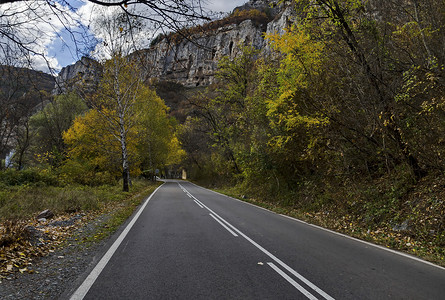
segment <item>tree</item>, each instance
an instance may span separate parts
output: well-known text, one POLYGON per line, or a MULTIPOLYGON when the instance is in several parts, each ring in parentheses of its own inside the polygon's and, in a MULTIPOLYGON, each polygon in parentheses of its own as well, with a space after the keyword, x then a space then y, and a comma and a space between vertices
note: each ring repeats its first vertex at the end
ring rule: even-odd
POLYGON ((182 151, 175 135, 174 125, 167 115, 167 108, 161 99, 143 83, 143 78, 134 62, 127 58, 120 56, 116 56, 111 60, 106 62, 104 68, 104 75, 95 94, 86 99, 92 108, 86 115, 77 117, 72 127, 63 134, 64 140, 69 148, 69 163, 75 160, 102 171, 106 171, 112 174, 120 173, 123 180, 123 190, 128 192, 130 183, 130 173, 139 174, 147 168, 153 169, 170 164, 178 163, 182 155, 182 151))
MULTIPOLYGON (((71 127, 63 133, 63 137, 68 149, 68 158, 63 165, 63 169, 67 176, 72 176, 71 180, 88 184, 93 184, 92 177, 96 176, 100 173, 107 173, 116 176, 122 176, 122 158, 120 141, 113 135, 113 131, 110 131, 109 124, 105 122, 102 115, 96 109, 91 109, 84 115, 78 116, 71 127)), ((127 145, 127 150, 132 158, 136 156, 136 150, 135 140, 133 138, 127 145)), ((133 130, 130 135, 134 136, 133 130)))
POLYGON ((140 104, 138 109, 141 113, 138 125, 138 131, 137 146, 140 159, 140 167, 143 171, 148 169, 153 176, 155 169, 159 169, 168 165, 174 165, 180 163, 185 154, 181 147, 175 131, 176 127, 176 121, 172 118, 168 117, 168 108, 162 100, 157 96, 155 92, 150 90, 145 97, 145 101, 140 104))
POLYGON ((142 74, 138 74, 138 69, 136 65, 127 58, 117 55, 110 60, 105 62, 103 75, 97 93, 93 95, 87 101, 92 108, 97 111, 110 134, 120 143, 123 186, 123 191, 129 191, 130 173, 130 163, 128 149, 128 136, 136 125, 139 113, 136 107, 137 101, 143 96, 144 87, 142 74))
POLYGON ((42 73, 11 66, 0 66, 0 105, 1 109, 0 114, 0 155, 3 157, 14 148, 21 137, 21 133, 24 127, 28 126, 28 121, 30 117, 35 111, 38 106, 49 99, 47 92, 48 85, 52 87, 53 81, 51 76, 42 73))
POLYGON ((219 61, 216 75, 219 80, 215 86, 209 87, 206 93, 197 96, 190 100, 193 107, 194 117, 189 117, 181 129, 181 140, 188 154, 191 173, 196 176, 218 177, 227 179, 252 177, 255 172, 254 162, 263 154, 264 137, 270 126, 265 114, 264 98, 256 93, 257 86, 259 81, 258 74, 258 61, 259 51, 250 46, 240 46, 240 55, 232 59, 225 57, 219 61), (199 169, 194 172, 194 165, 199 169))
POLYGON ((29 121, 29 128, 30 132, 25 131, 24 134, 30 134, 32 137, 30 142, 31 144, 29 150, 33 156, 38 156, 41 161, 45 161, 54 167, 60 166, 65 158, 66 152, 66 146, 63 140, 63 132, 71 127, 75 118, 85 112, 87 108, 84 102, 74 93, 57 95, 53 101, 49 103, 40 111, 31 117, 29 121))
MULTIPOLYGON (((0 58, 3 64, 9 64, 8 61, 12 60, 25 62, 29 66, 47 67, 51 72, 56 65, 54 58, 49 57, 48 53, 44 46, 57 39, 63 43, 65 49, 71 52, 72 56, 77 58, 88 53, 97 44, 97 40, 92 35, 89 29, 88 16, 82 15, 83 11, 93 11, 93 6, 119 10, 130 25, 135 23, 130 19, 138 19, 145 23, 151 24, 153 33, 160 29, 173 31, 182 30, 193 23, 208 19, 199 1, 184 1, 180 0, 160 1, 137 0, 111 1, 91 0, 88 7, 80 10, 70 1, 65 0, 53 1, 48 0, 40 1, 35 0, 29 1, 7 0, 0 2, 0 58), (75 43, 75 49, 71 49, 65 41, 64 33, 75 43)), ((132 26, 124 34, 132 35, 132 26)))

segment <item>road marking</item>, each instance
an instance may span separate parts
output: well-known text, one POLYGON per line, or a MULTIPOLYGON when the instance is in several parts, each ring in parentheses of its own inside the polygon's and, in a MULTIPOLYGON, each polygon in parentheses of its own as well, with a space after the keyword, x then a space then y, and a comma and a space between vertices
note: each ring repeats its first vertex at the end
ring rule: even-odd
MULTIPOLYGON (((445 267, 443 267, 420 258, 403 252, 392 249, 379 245, 350 236, 329 229, 313 224, 309 223, 299 219, 282 214, 278 214, 284 217, 298 222, 321 230, 358 242, 389 252, 427 265, 443 270, 445 270, 445 267)), ((273 214, 277 214, 277 213, 267 209, 251 203, 229 196, 223 194, 197 185, 195 183, 189 182, 191 184, 199 188, 219 195, 224 196, 232 200, 234 200, 269 212, 273 214)))
POLYGON ((149 196, 136 214, 131 221, 122 232, 98 263, 88 276, 75 292, 71 295, 70 300, 82 300, 86 295, 96 280, 111 258, 122 242, 137 220, 145 208, 148 203, 154 195, 162 185, 161 185, 149 196))
POLYGON ((200 205, 204 207, 204 204, 200 201, 198 199, 194 198, 194 200, 198 202, 200 205))
POLYGON ((194 199, 194 202, 199 206, 201 207, 199 208, 204 208, 199 202, 194 199))
POLYGON ((406 253, 402 252, 379 245, 368 242, 357 238, 353 237, 328 229, 319 226, 314 224, 308 223, 302 220, 297 219, 286 215, 280 214, 282 216, 286 218, 306 225, 337 235, 354 241, 359 242, 372 247, 389 252, 393 254, 401 256, 421 263, 443 270, 445 270, 445 268, 441 266, 435 264, 424 260, 406 253))
POLYGON ((239 236, 229 228, 223 223, 215 216, 211 213, 209 215, 214 219, 222 226, 234 236, 237 237, 239 236))
POLYGON ((205 188, 196 184, 192 182, 187 182, 201 189, 214 193, 219 195, 230 199, 235 201, 243 203, 243 204, 252 206, 258 209, 260 209, 266 211, 270 213, 277 214, 277 213, 263 207, 256 205, 252 203, 241 200, 215 191, 205 188))
POLYGON ((319 294, 326 299, 331 300, 335 300, 332 297, 319 288, 314 284, 308 280, 303 276, 293 269, 260 245, 251 239, 232 225, 218 215, 214 214, 217 216, 224 222, 240 235, 242 236, 261 251, 272 259, 277 263, 280 265, 297 278, 303 282, 310 287, 319 294))
POLYGON ((317 298, 304 288, 295 281, 290 277, 286 274, 274 264, 270 262, 267 263, 267 264, 280 275, 292 285, 296 288, 303 294, 308 298, 312 300, 317 300, 317 298))
MULTIPOLYGON (((192 195, 193 199, 198 201, 209 211, 215 216, 223 222, 235 232, 239 235, 243 237, 253 245, 289 272, 319 294, 324 298, 328 300, 334 300, 334 298, 329 295, 325 292, 296 271, 294 270, 267 250, 251 239, 216 213, 200 201, 194 196, 192 195)), ((178 183, 181 188, 183 186, 178 183)))

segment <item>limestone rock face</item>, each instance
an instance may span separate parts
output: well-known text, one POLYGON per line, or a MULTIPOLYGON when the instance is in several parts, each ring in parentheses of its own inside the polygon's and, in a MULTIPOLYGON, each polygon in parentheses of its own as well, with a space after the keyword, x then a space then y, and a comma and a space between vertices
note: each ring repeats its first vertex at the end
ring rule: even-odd
MULTIPOLYGON (((193 34, 189 38, 163 39, 148 49, 137 51, 131 54, 133 58, 137 59, 145 69, 148 78, 156 78, 161 81, 175 82, 187 87, 206 86, 215 82, 215 74, 219 60, 226 55, 233 59, 240 53, 241 46, 250 45, 267 53, 271 51, 264 38, 264 33, 282 33, 285 27, 289 25, 293 10, 287 3, 276 0, 252 0, 242 6, 235 9, 239 11, 256 9, 266 14, 270 21, 266 24, 259 24, 253 20, 247 19, 239 23, 226 24, 216 28, 193 34)), ((83 58, 76 64, 63 68, 57 79, 56 87, 57 93, 64 92, 66 88, 66 82, 75 81, 81 80, 88 82, 93 86, 102 72, 99 64, 91 59, 83 58)))
POLYGON ((86 91, 92 91, 96 88, 99 81, 102 75, 102 67, 99 62, 87 57, 83 57, 78 61, 75 64, 67 66, 61 69, 61 70, 56 78, 55 88, 53 93, 58 94, 64 93, 75 88, 78 84, 82 84, 85 89, 86 86, 86 91))
POLYGON ((153 48, 135 53, 146 65, 150 77, 157 78, 161 80, 176 82, 188 87, 206 86, 214 82, 214 74, 219 60, 224 56, 235 57, 239 54, 241 45, 251 45, 258 49, 264 48, 264 40, 262 36, 263 32, 255 26, 251 20, 246 20, 238 25, 234 24, 227 25, 205 35, 195 36, 190 39, 184 39, 177 44, 170 43, 167 39, 163 40, 153 48))
MULTIPOLYGON (((265 26, 257 25, 251 20, 246 20, 238 24, 231 24, 221 27, 216 30, 193 36, 189 39, 183 39, 177 43, 169 42, 167 38, 163 40, 150 49, 138 52, 132 55, 138 55, 147 68, 149 77, 179 83, 187 87, 207 86, 215 81, 215 72, 217 68, 218 62, 223 56, 228 56, 232 59, 240 53, 241 46, 251 45, 255 48, 269 53, 271 50, 264 38, 264 33, 283 33, 285 27, 289 25, 293 11, 292 7, 282 3, 275 6, 269 13, 273 19, 265 26)), ((279 2, 277 1, 263 1, 251 1, 238 9, 257 9, 264 10, 270 2, 279 2)))

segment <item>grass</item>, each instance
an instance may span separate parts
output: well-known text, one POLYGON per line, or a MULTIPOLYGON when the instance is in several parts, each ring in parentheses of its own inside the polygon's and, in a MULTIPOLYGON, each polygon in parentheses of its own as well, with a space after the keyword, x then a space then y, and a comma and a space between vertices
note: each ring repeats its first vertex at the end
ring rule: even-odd
POLYGON ((0 172, 0 279, 14 272, 33 272, 28 266, 35 257, 44 256, 58 248, 64 246, 68 240, 76 240, 75 235, 79 237, 82 230, 77 230, 89 224, 98 223, 93 226, 91 231, 83 235, 78 242, 89 245, 110 235, 133 213, 135 208, 160 184, 145 180, 134 180, 130 192, 123 192, 120 184, 111 185, 89 186, 74 184, 61 184, 57 180, 53 180, 53 175, 40 173, 36 170, 18 172, 14 171, 0 172), (66 227, 55 227, 47 226, 49 222, 56 220, 62 221, 67 220, 80 213, 83 217, 73 225, 66 227), (49 237, 49 239, 38 245, 31 241, 36 238, 30 237, 29 226, 49 237), (36 217, 43 209, 49 209, 55 214, 54 218, 45 222, 37 222, 36 217))
POLYGON ((93 243, 101 240, 108 237, 118 229, 133 213, 136 208, 141 204, 143 200, 151 194, 160 184, 153 184, 148 187, 140 192, 140 193, 128 198, 122 202, 118 204, 112 205, 108 207, 106 219, 96 229, 93 234, 88 235, 83 238, 83 242, 89 243, 93 243))
POLYGON ((133 180, 133 185, 130 193, 123 192, 120 184, 105 184, 97 186, 92 186, 76 184, 68 184, 59 182, 54 175, 37 169, 33 170, 20 171, 8 170, 0 173, 0 223, 9 220, 23 220, 32 218, 38 215, 38 213, 46 209, 50 210, 56 215, 68 213, 81 212, 100 211, 114 203, 119 203, 144 190, 147 186, 147 181, 141 180, 133 180))

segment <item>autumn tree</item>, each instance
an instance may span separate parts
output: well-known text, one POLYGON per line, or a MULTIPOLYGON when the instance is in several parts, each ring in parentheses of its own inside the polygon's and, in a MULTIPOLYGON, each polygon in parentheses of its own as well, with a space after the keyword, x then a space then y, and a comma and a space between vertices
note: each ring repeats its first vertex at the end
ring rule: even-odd
MULTIPOLYGON (((68 149, 67 155, 68 155, 61 168, 62 173, 67 177, 67 180, 89 185, 109 183, 116 177, 122 176, 122 167, 121 148, 120 141, 113 135, 113 131, 110 131, 109 124, 105 123, 100 113, 96 109, 91 109, 85 114, 77 117, 72 125, 68 130, 64 132, 63 137, 68 149)), ((133 141, 127 145, 127 150, 132 157, 135 153, 135 145, 133 141)))
POLYGON ((176 123, 174 119, 168 116, 168 108, 160 97, 157 96, 155 92, 151 90, 147 90, 147 94, 144 101, 137 106, 140 113, 138 127, 137 147, 140 160, 138 167, 143 171, 148 170, 152 177, 155 173, 155 170, 166 166, 179 164, 182 160, 185 154, 178 140, 176 132, 176 123))
POLYGON ((89 105, 99 114, 105 126, 115 140, 119 142, 121 158, 123 188, 124 192, 129 190, 130 174, 130 161, 128 147, 128 136, 132 129, 136 126, 137 118, 139 113, 136 107, 136 103, 142 95, 141 90, 144 88, 142 75, 137 73, 138 67, 128 59, 119 55, 115 55, 112 59, 105 62, 104 69, 104 73, 97 92, 87 100, 89 105))
POLYGON ((177 163, 182 159, 182 151, 175 135, 175 128, 174 121, 167 116, 168 109, 161 99, 148 87, 144 84, 143 75, 134 61, 127 57, 118 55, 104 63, 104 75, 99 85, 97 92, 86 99, 91 109, 85 116, 78 117, 71 128, 64 135, 64 141, 68 144, 71 163, 75 160, 87 162, 113 174, 119 171, 123 180, 123 190, 128 192, 130 183, 130 172, 136 175, 146 170, 177 163))
POLYGON ((309 1, 299 0, 295 4, 295 18, 289 18, 290 25, 280 34, 266 35, 267 40, 274 51, 272 56, 264 59, 255 55, 248 56, 246 51, 233 60, 222 59, 219 65, 219 84, 210 88, 208 92, 193 99, 194 113, 183 126, 181 138, 189 155, 189 163, 198 167, 199 172, 212 174, 205 169, 212 168, 214 177, 226 174, 226 178, 237 177, 244 182, 252 180, 258 182, 267 178, 270 188, 276 190, 288 188, 292 190, 311 183, 321 189, 324 185, 362 178, 373 178, 402 171, 413 183, 432 169, 443 169, 443 86, 444 71, 443 38, 443 12, 445 8, 440 1, 355 1, 332 0, 309 1), (206 142, 202 147, 195 145, 197 139, 206 142))
POLYGON ((54 167, 60 166, 65 158, 66 152, 66 147, 62 135, 64 131, 71 127, 74 120, 77 116, 85 112, 87 108, 84 102, 75 93, 58 95, 41 110, 32 116, 29 121, 29 132, 25 129, 23 138, 25 138, 26 134, 31 135, 29 143, 30 143, 29 155, 54 167))
POLYGON ((443 11, 443 6, 435 0, 422 4, 416 1, 398 1, 378 2, 322 0, 318 1, 295 1, 297 8, 297 22, 282 36, 269 37, 276 49, 285 54, 289 63, 279 72, 294 72, 297 76, 289 77, 291 85, 283 90, 291 93, 292 104, 303 98, 306 104, 293 111, 285 118, 286 122, 301 113, 311 111, 327 121, 323 134, 317 133, 319 144, 332 154, 345 172, 358 172, 371 174, 379 170, 390 172, 396 165, 405 164, 410 168, 414 179, 420 178, 431 165, 429 157, 439 157, 415 141, 425 136, 439 136, 432 133, 441 127, 433 127, 433 131, 426 129, 427 121, 420 102, 414 103, 414 97, 407 97, 407 89, 413 92, 420 82, 430 91, 423 94, 424 99, 438 99, 436 92, 440 92, 440 67, 443 63, 439 35, 444 29, 436 12, 443 11), (312 47, 319 56, 306 56, 303 47, 312 47), (418 80, 421 73, 433 80, 418 80), (297 36, 306 36, 305 40, 298 40, 297 36), (426 17, 428 11, 434 17, 426 17), (301 65, 300 71, 294 65, 301 65), (301 86, 305 81, 307 86, 301 86), (424 155, 425 150, 430 154, 424 155))

